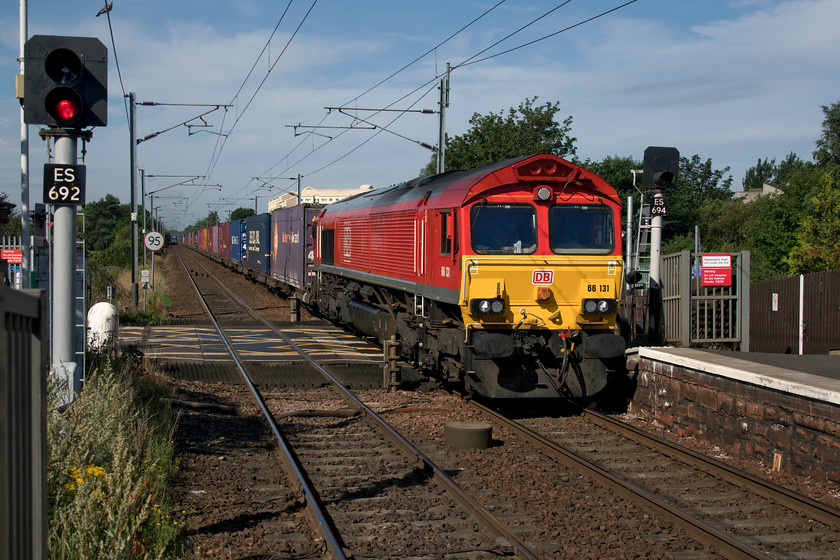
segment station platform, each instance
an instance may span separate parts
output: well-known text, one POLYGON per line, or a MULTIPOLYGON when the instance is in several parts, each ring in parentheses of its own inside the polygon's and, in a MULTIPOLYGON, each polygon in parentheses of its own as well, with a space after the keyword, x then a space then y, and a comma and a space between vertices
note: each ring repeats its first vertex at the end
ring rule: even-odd
POLYGON ((744 352, 687 348, 655 347, 643 347, 636 349, 639 356, 662 361, 734 380, 829 403, 840 405, 840 356, 830 355, 800 355, 744 352))
POLYGON ((757 458, 775 470, 840 482, 840 355, 796 355, 723 351, 691 348, 639 347, 627 351, 631 395, 629 401, 629 412, 656 422, 658 426, 681 437, 696 437, 706 440, 730 455, 757 458))

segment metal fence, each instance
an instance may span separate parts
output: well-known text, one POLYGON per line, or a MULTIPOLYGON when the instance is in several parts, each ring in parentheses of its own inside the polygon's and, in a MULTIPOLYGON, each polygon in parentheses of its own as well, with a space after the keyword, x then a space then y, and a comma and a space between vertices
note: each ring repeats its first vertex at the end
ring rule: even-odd
POLYGON ((753 294, 750 319, 750 328, 753 335, 752 351, 761 352, 803 354, 825 354, 840 350, 840 270, 835 270, 773 280, 753 285, 753 294))
POLYGON ((688 251, 662 256, 661 276, 662 294, 661 310, 662 318, 658 333, 651 333, 650 329, 658 326, 649 324, 648 291, 636 289, 628 290, 621 304, 622 316, 629 320, 631 345, 660 344, 663 339, 665 344, 683 346, 702 345, 750 351, 750 323, 748 317, 750 306, 750 252, 732 253, 731 286, 702 286, 693 254, 688 251))
POLYGON ((46 479, 47 444, 46 439, 46 339, 45 300, 42 292, 35 290, 16 290, 0 284, 0 470, 2 478, 0 486, 0 558, 28 558, 39 559, 47 557, 46 530, 47 526, 46 479))

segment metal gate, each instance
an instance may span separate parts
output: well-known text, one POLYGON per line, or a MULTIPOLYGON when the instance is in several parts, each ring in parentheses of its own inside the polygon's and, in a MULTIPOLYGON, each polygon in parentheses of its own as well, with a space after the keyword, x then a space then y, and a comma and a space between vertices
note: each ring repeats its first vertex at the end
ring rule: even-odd
POLYGON ((746 251, 731 254, 732 262, 731 286, 701 286, 699 256, 688 251, 662 256, 662 286, 664 337, 666 344, 687 347, 694 345, 712 345, 717 347, 749 351, 750 267, 750 253, 746 251))

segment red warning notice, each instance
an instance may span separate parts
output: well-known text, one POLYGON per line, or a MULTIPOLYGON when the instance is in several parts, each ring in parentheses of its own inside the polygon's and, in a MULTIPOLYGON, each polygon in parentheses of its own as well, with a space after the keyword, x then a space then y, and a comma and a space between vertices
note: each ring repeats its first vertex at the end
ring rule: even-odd
POLYGON ((0 260, 5 260, 9 264, 22 264, 22 249, 0 249, 0 260))
POLYGON ((701 257, 701 286, 731 286, 731 254, 703 254, 701 257))

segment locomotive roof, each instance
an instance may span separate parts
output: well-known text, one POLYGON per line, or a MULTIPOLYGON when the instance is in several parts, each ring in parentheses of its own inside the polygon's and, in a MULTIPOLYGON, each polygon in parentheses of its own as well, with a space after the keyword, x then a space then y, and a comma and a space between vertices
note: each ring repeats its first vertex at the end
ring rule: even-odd
MULTIPOLYGON (((384 188, 361 193, 340 201, 327 205, 322 212, 322 216, 332 211, 338 211, 367 208, 377 206, 392 208, 404 204, 408 207, 416 207, 421 199, 433 200, 438 197, 444 198, 439 202, 445 206, 459 206, 470 196, 476 194, 476 189, 484 180, 495 173, 499 174, 498 181, 492 181, 492 186, 522 181, 514 175, 514 168, 526 161, 536 158, 556 160, 568 174, 565 179, 587 182, 593 190, 600 191, 601 195, 612 199, 620 204, 614 190, 597 175, 556 156, 545 154, 522 156, 492 163, 472 169, 452 171, 434 175, 420 177, 384 188), (510 178, 503 173, 510 170, 510 178)), ((540 180, 536 177, 528 180, 540 180)))

